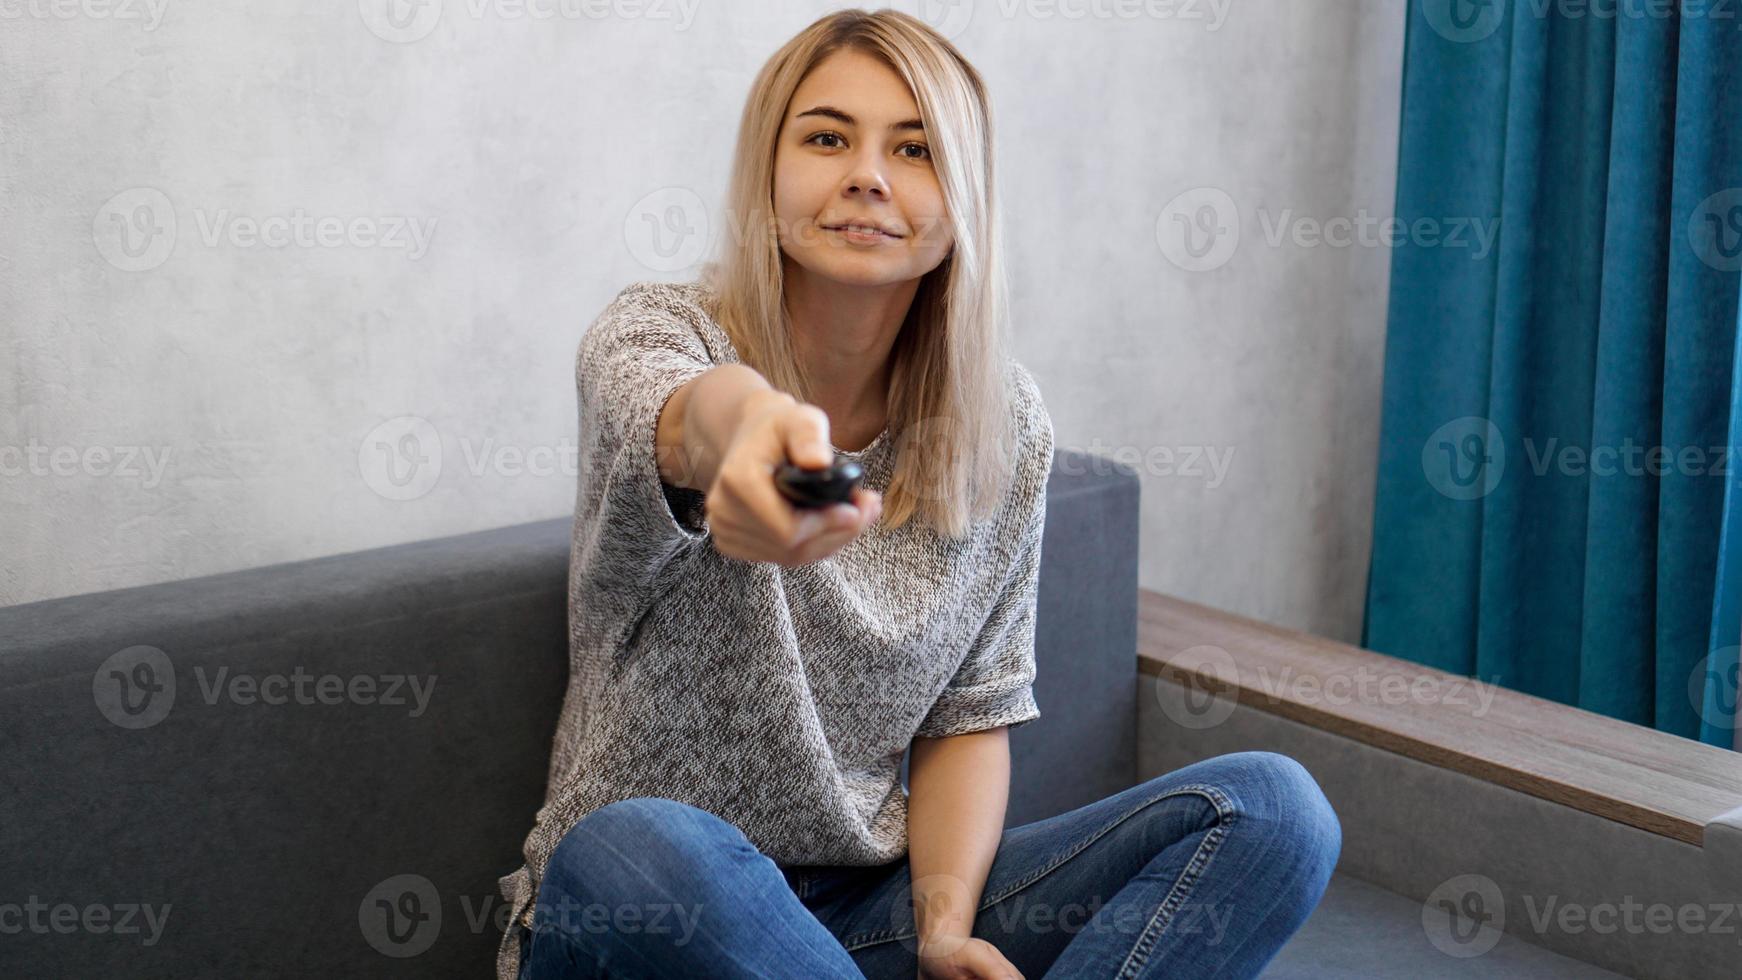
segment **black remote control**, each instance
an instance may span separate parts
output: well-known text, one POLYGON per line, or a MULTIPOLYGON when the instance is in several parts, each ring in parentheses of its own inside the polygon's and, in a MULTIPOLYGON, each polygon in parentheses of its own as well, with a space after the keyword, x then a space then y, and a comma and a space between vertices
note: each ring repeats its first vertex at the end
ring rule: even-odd
POLYGON ((791 463, 783 463, 776 468, 775 479, 777 489, 798 508, 823 508, 839 503, 852 504, 852 493, 863 478, 863 470, 859 463, 851 460, 836 460, 832 465, 821 469, 806 469, 791 463))

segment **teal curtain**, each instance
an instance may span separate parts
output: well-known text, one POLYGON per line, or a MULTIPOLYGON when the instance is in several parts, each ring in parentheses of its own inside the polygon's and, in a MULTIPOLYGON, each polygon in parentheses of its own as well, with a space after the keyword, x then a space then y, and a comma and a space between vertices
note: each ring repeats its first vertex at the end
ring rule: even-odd
POLYGON ((1362 644, 1372 649, 1716 745, 1734 747, 1742 600, 1742 459, 1742 369, 1737 342, 1742 266, 1742 3, 1641 0, 1411 0, 1408 12, 1396 209, 1401 234, 1393 250, 1374 535, 1362 644))

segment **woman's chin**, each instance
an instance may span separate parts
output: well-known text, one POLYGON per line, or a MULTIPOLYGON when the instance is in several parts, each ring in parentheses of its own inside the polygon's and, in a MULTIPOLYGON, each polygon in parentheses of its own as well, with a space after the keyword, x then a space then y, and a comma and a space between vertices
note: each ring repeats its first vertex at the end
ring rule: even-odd
POLYGON ((916 276, 910 274, 905 263, 893 260, 894 257, 865 255, 861 256, 830 256, 826 261, 802 264, 806 272, 821 279, 845 286, 864 287, 886 286, 908 281, 916 276))

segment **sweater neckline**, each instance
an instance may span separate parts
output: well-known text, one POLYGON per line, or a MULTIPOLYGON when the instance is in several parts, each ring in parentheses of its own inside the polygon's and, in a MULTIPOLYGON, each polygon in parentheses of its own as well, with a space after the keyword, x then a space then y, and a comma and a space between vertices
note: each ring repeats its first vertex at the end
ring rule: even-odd
POLYGON ((831 439, 831 448, 836 455, 857 459, 861 458, 879 448, 884 442, 890 427, 886 425, 880 433, 868 444, 860 450, 852 451, 843 450, 834 446, 831 439))

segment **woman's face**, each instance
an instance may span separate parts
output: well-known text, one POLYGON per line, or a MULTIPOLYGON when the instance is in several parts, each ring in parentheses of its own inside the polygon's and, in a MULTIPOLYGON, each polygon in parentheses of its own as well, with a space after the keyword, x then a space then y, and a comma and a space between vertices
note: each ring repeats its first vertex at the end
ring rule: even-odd
POLYGON ((949 252, 953 239, 942 194, 916 102, 900 76, 876 58, 854 50, 841 50, 821 61, 797 87, 778 139, 774 165, 774 203, 780 245, 787 259, 814 275, 847 285, 876 286, 914 280, 937 267, 949 252), (882 229, 886 234, 859 237, 840 229, 856 222, 882 229))

